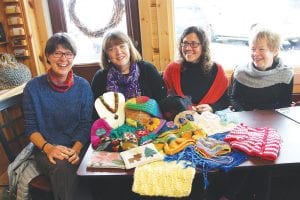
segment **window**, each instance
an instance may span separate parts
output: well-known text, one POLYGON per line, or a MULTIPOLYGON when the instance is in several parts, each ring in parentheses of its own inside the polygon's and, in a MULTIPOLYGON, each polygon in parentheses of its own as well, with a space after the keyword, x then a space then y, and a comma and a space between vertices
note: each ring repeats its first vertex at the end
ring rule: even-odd
POLYGON ((282 57, 286 64, 293 66, 300 66, 300 28, 298 20, 300 17, 300 1, 296 0, 279 0, 275 1, 271 0, 247 0, 243 1, 237 0, 205 0, 201 1, 195 0, 174 0, 175 16, 175 24, 176 38, 177 40, 185 28, 191 25, 200 26, 204 27, 211 37, 211 51, 213 60, 221 64, 227 69, 231 69, 238 64, 246 62, 250 58, 250 54, 248 44, 248 34, 252 25, 257 24, 265 25, 281 34, 283 42, 280 56, 282 57))
MULTIPOLYGON (((112 16, 113 6, 114 2, 112 1, 79 0, 77 2, 72 13, 78 17, 78 21, 74 22, 75 19, 72 20, 68 11, 69 7, 70 0, 64 0, 64 9, 66 14, 66 18, 67 32, 76 39, 77 46, 80 50, 75 58, 74 63, 80 63, 99 62, 100 58, 101 47, 102 37, 90 37, 85 34, 91 33, 101 29, 107 26, 112 16), (77 24, 78 26, 80 21, 82 25, 84 25, 86 29, 85 33, 80 30, 76 25, 77 24)), ((125 11, 120 22, 115 28, 119 29, 125 32, 127 32, 125 11)))
MULTIPOLYGON (((52 24, 52 28, 54 33, 62 31, 65 31, 72 35, 75 40, 79 50, 74 62, 76 64, 100 62, 100 54, 102 37, 96 38, 88 36, 81 31, 79 29, 76 25, 79 21, 88 29, 89 33, 96 31, 108 25, 113 13, 113 7, 115 0, 100 1, 90 0, 79 0, 75 1, 69 0, 48 0, 49 8, 52 24), (75 2, 75 5, 71 11, 77 18, 76 24, 71 18, 69 11, 69 2, 75 2)), ((135 41, 138 49, 141 49, 140 38, 140 31, 135 20, 139 19, 138 14, 138 0, 120 0, 124 5, 125 12, 123 13, 121 22, 115 28, 116 28, 128 33, 131 38, 135 41)))

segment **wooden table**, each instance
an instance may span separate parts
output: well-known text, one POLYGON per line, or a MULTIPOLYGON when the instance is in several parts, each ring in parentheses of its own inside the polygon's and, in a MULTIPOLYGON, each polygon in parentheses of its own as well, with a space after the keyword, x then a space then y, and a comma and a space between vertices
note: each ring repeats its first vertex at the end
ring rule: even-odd
MULTIPOLYGON (((293 177, 297 174, 299 174, 300 164, 300 124, 273 110, 256 110, 258 111, 239 112, 233 113, 239 118, 240 122, 251 127, 268 127, 276 129, 280 135, 282 140, 282 146, 278 158, 274 162, 255 157, 251 157, 245 162, 231 171, 233 173, 243 170, 249 170, 259 172, 263 174, 273 174, 269 176, 267 187, 264 190, 265 199, 270 199, 270 195, 277 195, 285 192, 290 194, 290 199, 294 199, 298 194, 294 195, 294 192, 299 190, 297 189, 293 189, 291 193, 291 185, 285 185, 283 190, 282 184, 271 189, 272 182, 271 177, 293 177)), ((125 196, 128 199, 143 199, 145 198, 130 191, 133 181, 133 170, 104 169, 92 171, 87 170, 87 164, 92 152, 92 147, 90 146, 83 159, 77 172, 77 174, 90 183, 94 196, 98 199, 124 199, 125 196)), ((202 178, 196 178, 202 175, 199 173, 195 178, 193 184, 192 192, 188 199, 207 199, 205 190, 201 187, 202 183, 202 178)), ((221 178, 221 184, 224 173, 214 172, 209 173, 209 174, 212 187, 220 188, 220 185, 218 185, 218 179, 221 178), (212 182, 215 177, 217 181, 212 182)), ((293 183, 290 184, 294 187, 293 183)), ((211 190, 215 193, 214 189, 211 190)))
MULTIPOLYGON (((278 158, 274 162, 265 160, 255 157, 250 157, 249 160, 240 165, 239 167, 246 167, 269 166, 279 166, 300 164, 300 125, 294 121, 280 114, 273 110, 255 110, 257 111, 252 111, 236 112, 235 114, 241 122, 248 126, 255 127, 270 127, 276 129, 280 135, 282 140, 282 144, 278 158)), ((89 159, 92 152, 91 145, 85 155, 81 163, 77 172, 78 176, 113 176, 132 175, 134 170, 110 169, 99 169, 92 171, 87 169, 87 164, 89 159)))

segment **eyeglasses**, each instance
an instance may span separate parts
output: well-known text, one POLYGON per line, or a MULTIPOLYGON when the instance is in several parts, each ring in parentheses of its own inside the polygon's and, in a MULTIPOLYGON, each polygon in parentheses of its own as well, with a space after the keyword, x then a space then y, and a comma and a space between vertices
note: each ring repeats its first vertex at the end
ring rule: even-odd
POLYGON ((194 42, 183 42, 181 43, 181 47, 186 48, 189 46, 192 48, 196 48, 200 46, 199 45, 202 43, 196 42, 192 41, 194 42))
POLYGON ((60 57, 64 56, 68 59, 72 59, 74 56, 74 54, 70 52, 65 52, 65 53, 60 51, 56 51, 58 52, 54 52, 53 55, 52 53, 53 57, 58 58, 62 58, 60 57))

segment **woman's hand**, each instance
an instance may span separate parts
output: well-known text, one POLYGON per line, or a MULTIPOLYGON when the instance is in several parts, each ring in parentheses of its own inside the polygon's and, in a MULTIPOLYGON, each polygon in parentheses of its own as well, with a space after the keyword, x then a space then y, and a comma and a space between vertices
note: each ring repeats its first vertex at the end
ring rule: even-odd
POLYGON ((63 160, 65 159, 69 161, 70 163, 75 164, 79 161, 79 157, 76 151, 70 148, 60 145, 54 146, 56 145, 48 145, 48 148, 45 148, 45 153, 46 153, 48 158, 51 163, 56 164, 55 158, 56 159, 63 160))
POLYGON ((198 104, 200 105, 192 106, 192 109, 196 111, 201 113, 206 111, 213 112, 213 111, 212 107, 208 104, 198 104))
POLYGON ((68 149, 70 150, 68 155, 69 155, 68 161, 72 164, 77 164, 78 163, 80 159, 79 158, 79 152, 77 152, 73 149, 68 149))

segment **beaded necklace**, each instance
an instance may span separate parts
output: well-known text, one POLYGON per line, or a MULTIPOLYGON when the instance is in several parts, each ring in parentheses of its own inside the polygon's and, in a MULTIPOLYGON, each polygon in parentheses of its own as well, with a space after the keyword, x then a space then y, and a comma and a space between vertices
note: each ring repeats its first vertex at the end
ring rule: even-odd
POLYGON ((100 96, 99 98, 104 106, 107 110, 114 114, 114 119, 118 119, 119 116, 116 114, 118 110, 119 102, 119 98, 118 93, 114 92, 114 104, 115 104, 114 108, 111 108, 105 101, 103 97, 104 96, 100 96))

